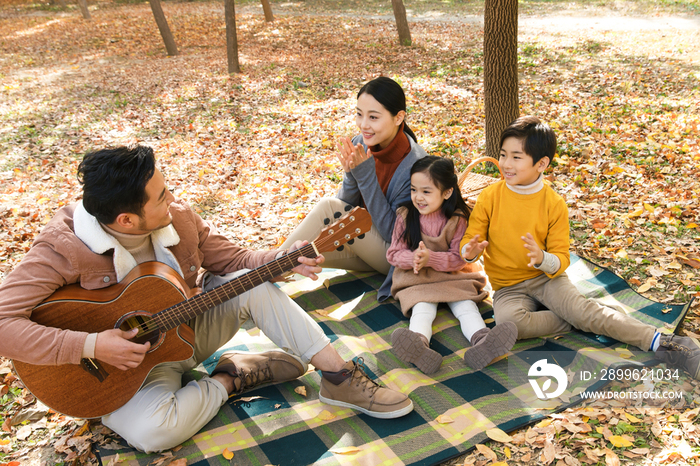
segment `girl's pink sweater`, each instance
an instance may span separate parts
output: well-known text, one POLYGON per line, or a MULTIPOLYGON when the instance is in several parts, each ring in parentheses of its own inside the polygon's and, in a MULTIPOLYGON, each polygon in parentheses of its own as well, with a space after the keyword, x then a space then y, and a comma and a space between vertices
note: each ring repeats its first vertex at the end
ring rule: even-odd
MULTIPOLYGON (((467 228, 466 220, 460 218, 454 237, 450 243, 450 249, 446 252, 439 252, 431 251, 427 266, 442 272, 448 272, 460 270, 464 267, 465 263, 459 251, 459 244, 467 228)), ((413 268, 413 260, 414 252, 408 248, 402 237, 405 230, 405 223, 402 216, 397 215, 393 232, 391 245, 387 252, 387 259, 390 264, 396 267, 408 270, 413 268)), ((435 237, 440 235, 448 220, 443 214, 441 210, 420 217, 421 233, 428 236, 435 237)))

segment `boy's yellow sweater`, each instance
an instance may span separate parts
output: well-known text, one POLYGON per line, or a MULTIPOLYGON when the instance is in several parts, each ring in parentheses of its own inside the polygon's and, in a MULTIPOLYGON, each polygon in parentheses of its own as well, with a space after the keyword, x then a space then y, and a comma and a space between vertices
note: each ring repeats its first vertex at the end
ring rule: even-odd
POLYGON ((522 236, 531 233, 538 245, 545 251, 556 255, 561 263, 560 269, 553 275, 547 274, 551 279, 564 272, 570 263, 569 252, 569 233, 568 210, 564 199, 554 191, 548 183, 536 194, 518 194, 509 189, 504 180, 483 189, 468 222, 468 228, 460 244, 460 249, 476 235, 480 235, 480 241, 488 240, 489 244, 484 252, 484 260, 485 270, 495 291, 501 288, 514 285, 542 274, 540 270, 528 266, 529 260, 522 236))

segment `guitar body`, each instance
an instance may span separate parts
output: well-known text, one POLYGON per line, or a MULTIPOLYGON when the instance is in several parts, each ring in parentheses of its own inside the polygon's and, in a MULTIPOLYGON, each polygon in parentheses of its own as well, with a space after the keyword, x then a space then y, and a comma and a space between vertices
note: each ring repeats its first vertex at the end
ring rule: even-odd
MULTIPOLYGON (((98 362, 103 367, 102 378, 85 369, 84 365, 34 365, 15 360, 13 364, 18 375, 27 388, 41 401, 55 411, 75 417, 94 418, 113 412, 130 400, 139 389, 152 369, 159 363, 188 360, 194 353, 194 332, 186 325, 182 324, 177 328, 163 334, 157 331, 143 336, 140 341, 152 341, 152 348, 137 368, 124 371, 102 362, 98 362)), ((119 327, 126 330, 148 319, 150 315, 172 306, 189 297, 190 291, 180 276, 167 265, 155 262, 141 264, 131 271, 121 283, 102 290, 87 291, 76 285, 70 285, 60 289, 33 310, 32 320, 44 326, 95 333, 119 327)))

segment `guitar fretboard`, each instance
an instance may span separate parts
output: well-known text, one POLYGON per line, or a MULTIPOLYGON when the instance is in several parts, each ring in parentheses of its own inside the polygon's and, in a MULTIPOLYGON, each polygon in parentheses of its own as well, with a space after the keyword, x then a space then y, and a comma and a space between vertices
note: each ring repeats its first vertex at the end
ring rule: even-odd
POLYGON ((202 314, 208 310, 241 294, 277 276, 290 270, 299 265, 298 258, 302 256, 313 258, 318 257, 313 244, 308 244, 279 258, 250 271, 226 283, 206 292, 201 293, 153 315, 153 321, 161 331, 165 332, 202 314))

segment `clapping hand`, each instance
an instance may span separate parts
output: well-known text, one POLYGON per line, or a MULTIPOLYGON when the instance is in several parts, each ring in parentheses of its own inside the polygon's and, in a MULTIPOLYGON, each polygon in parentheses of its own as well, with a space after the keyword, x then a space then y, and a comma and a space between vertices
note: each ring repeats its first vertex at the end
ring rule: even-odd
POLYGON ((339 152, 337 156, 345 172, 350 172, 351 170, 372 157, 372 154, 370 150, 365 151, 365 147, 361 144, 353 145, 349 137, 345 137, 338 140, 337 145, 339 152))
POLYGON ((462 247, 461 253, 463 258, 468 261, 472 261, 476 257, 481 254, 488 245, 488 241, 479 241, 479 235, 475 235, 469 242, 462 247))
POLYGON ((430 250, 426 248, 423 242, 421 241, 418 248, 414 251, 414 255, 413 266, 414 274, 418 274, 421 269, 426 266, 429 260, 430 250))
POLYGON ((524 236, 520 237, 524 242, 524 247, 529 251, 527 255, 529 259, 528 267, 532 267, 541 265, 544 258, 544 254, 542 250, 536 243, 533 236, 529 232, 524 236))

